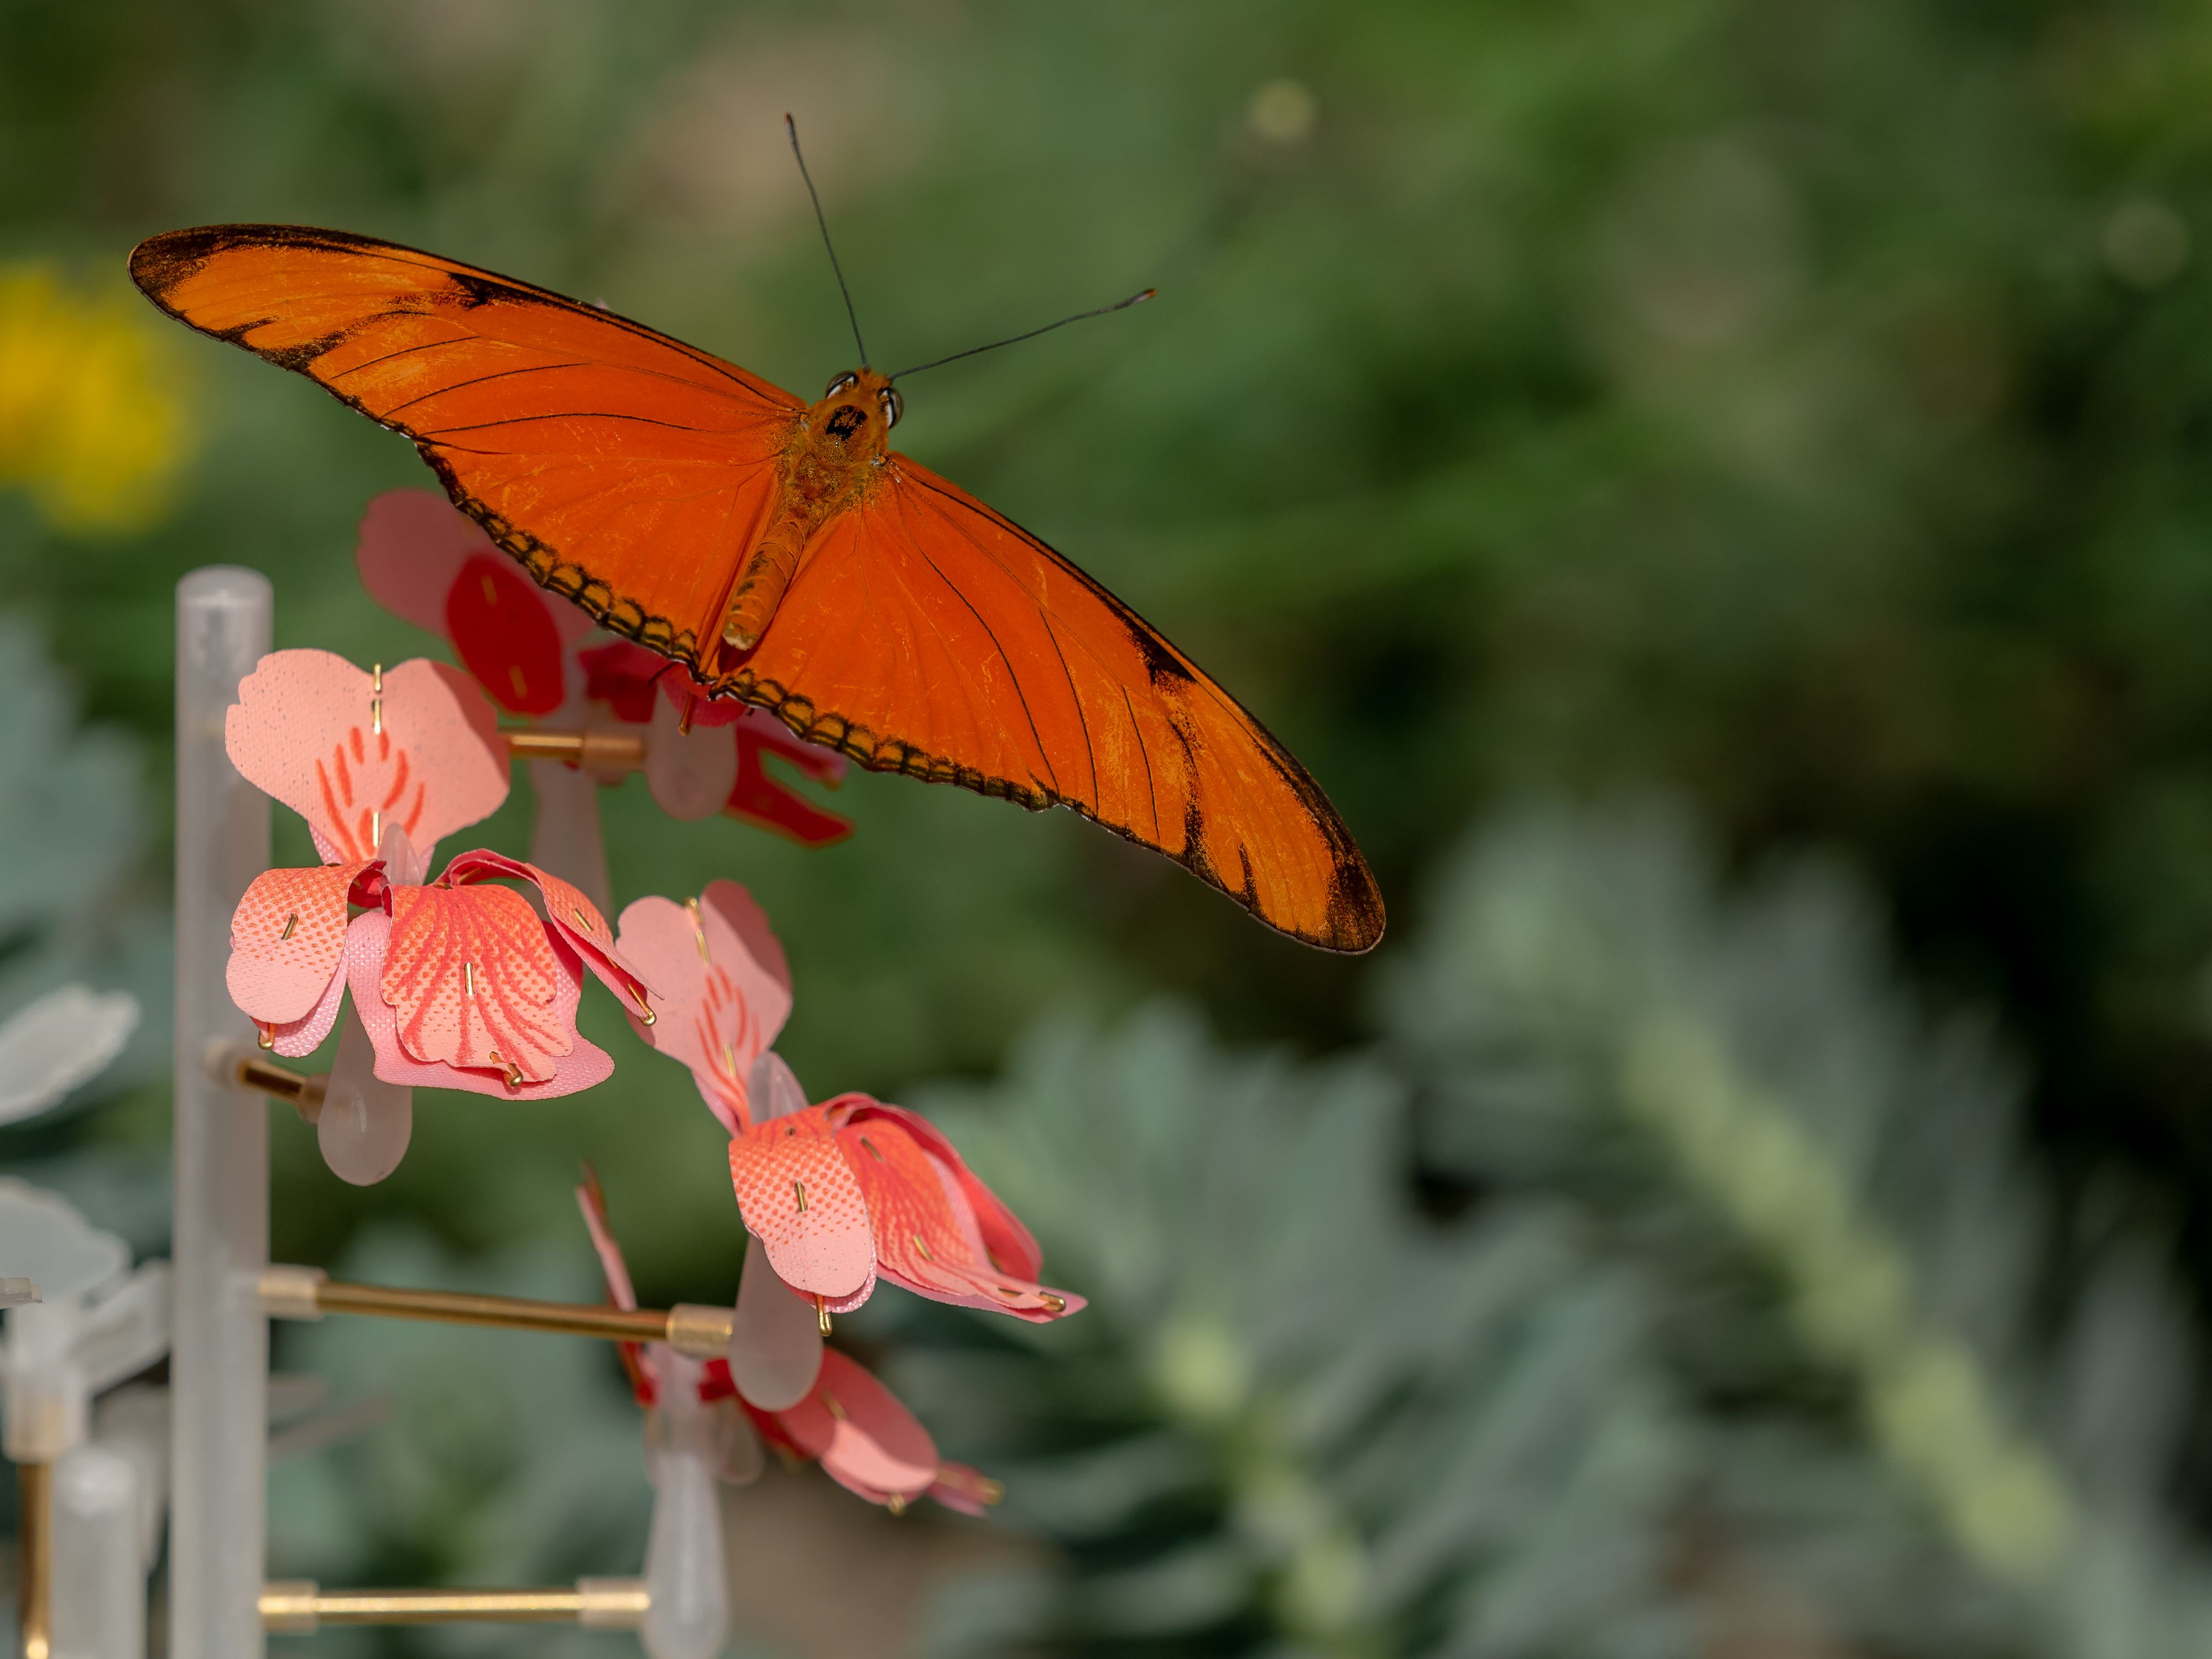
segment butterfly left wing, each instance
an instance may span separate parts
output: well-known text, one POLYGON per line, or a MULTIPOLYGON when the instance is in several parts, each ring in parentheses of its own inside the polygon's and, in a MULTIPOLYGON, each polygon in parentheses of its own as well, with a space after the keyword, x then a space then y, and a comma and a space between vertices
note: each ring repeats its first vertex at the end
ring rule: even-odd
POLYGON ((172 232, 148 240, 131 257, 133 280, 171 316, 311 379, 343 402, 413 440, 454 499, 542 584, 573 599, 610 628, 665 653, 692 659, 714 641, 738 561, 756 542, 776 499, 781 453, 805 410, 799 400, 732 364, 594 306, 412 248, 335 231, 282 225, 226 225, 172 232))
POLYGON ((1172 859, 1279 931, 1326 950, 1364 951, 1380 939, 1385 917, 1380 895, 1352 836, 1316 783, 1280 744, 1220 687, 1120 600, 1039 540, 926 468, 892 453, 859 501, 829 523, 809 548, 761 643, 726 690, 775 710, 803 737, 836 746, 864 767, 967 787, 1039 810, 1060 804, 1172 859))

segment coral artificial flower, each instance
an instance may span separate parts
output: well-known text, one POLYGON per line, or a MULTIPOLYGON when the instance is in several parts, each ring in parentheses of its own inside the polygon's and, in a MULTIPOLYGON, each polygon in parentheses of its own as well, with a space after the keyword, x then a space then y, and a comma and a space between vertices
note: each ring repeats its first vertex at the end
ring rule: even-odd
POLYGON ((289 1057, 309 1054, 331 1030, 349 987, 384 1080, 506 1096, 550 1097, 586 1088, 611 1073, 611 1059, 576 1033, 574 1014, 586 967, 633 1006, 647 1007, 646 981, 617 952, 609 925, 579 890, 532 866, 481 849, 458 854, 434 883, 423 881, 423 859, 438 837, 486 816, 507 794, 505 749, 482 695, 454 670, 418 660, 368 674, 326 652, 273 653, 246 680, 226 721, 227 749, 242 776, 301 814, 329 863, 315 868, 269 870, 252 883, 234 915, 227 981, 234 1000, 258 1026, 264 1044, 289 1057), (504 881, 533 885, 544 908, 540 912, 504 881))
POLYGON ((747 1227, 763 1243, 779 1278, 813 1297, 825 1312, 848 1311, 867 1300, 878 1275, 929 1299, 1002 1312, 1037 1323, 1060 1318, 1085 1306, 1084 1298, 1039 1284, 1042 1255, 1030 1231, 966 1165, 945 1136, 919 1114, 849 1093, 828 1103, 759 1122, 732 1139, 729 1153, 733 1187, 747 1227))
MULTIPOLYGON (((727 730, 708 744, 712 793, 694 809, 669 798, 662 805, 682 817, 704 817, 719 811, 811 846, 830 845, 852 833, 850 821, 819 809, 769 775, 764 762, 771 755, 832 788, 845 776, 846 761, 835 751, 801 741, 769 713, 734 701, 713 701, 679 664, 599 631, 575 605, 534 585, 477 525, 435 492, 399 489, 373 499, 361 524, 356 558, 365 589, 389 611, 447 640, 490 697, 510 714, 536 718, 562 714, 584 726, 609 718, 617 726, 652 727, 658 702, 667 703, 670 736, 727 730)), ((655 779, 657 799, 666 787, 655 779)))
MULTIPOLYGON (((964 1513, 980 1516, 1003 1495, 1002 1486, 969 1466, 941 1460, 927 1430, 874 1375, 841 1352, 824 1350, 817 1379, 804 1398, 783 1409, 769 1409, 746 1399, 735 1384, 727 1360, 686 1361, 665 1344, 620 1344, 623 1364, 640 1405, 653 1409, 671 1386, 689 1387, 702 1406, 732 1401, 760 1437, 793 1460, 819 1462, 827 1474, 856 1495, 896 1512, 923 1495, 964 1513)), ((575 1194, 600 1263, 611 1303, 634 1310, 637 1301, 620 1249, 607 1223, 603 1193, 589 1173, 575 1194)), ((726 1451, 722 1462, 725 1480, 749 1480, 757 1462, 726 1451)))
POLYGON ((1042 1261, 1035 1239, 926 1118, 857 1093, 811 1107, 769 1047, 792 1009, 791 980, 782 950, 758 907, 738 884, 724 881, 682 906, 661 897, 637 901, 623 912, 618 946, 652 981, 650 1027, 632 1022, 647 1042, 688 1066, 704 1101, 732 1136, 729 1154, 733 1185, 748 1231, 760 1239, 778 1276, 829 1314, 865 1303, 878 1274, 926 1297, 1044 1322, 1079 1310, 1083 1299, 1036 1282, 1042 1261), (780 1099, 759 1098, 781 1073, 780 1099))
POLYGON ((648 1028, 633 1014, 632 1026, 648 1044, 688 1066, 703 1099, 729 1134, 738 1134, 753 1121, 751 1079, 756 1063, 769 1050, 793 1007, 791 980, 783 950, 759 907, 739 884, 724 879, 709 884, 699 897, 681 905, 657 896, 636 900, 620 915, 619 947, 654 987, 649 999, 655 1022, 648 1028))

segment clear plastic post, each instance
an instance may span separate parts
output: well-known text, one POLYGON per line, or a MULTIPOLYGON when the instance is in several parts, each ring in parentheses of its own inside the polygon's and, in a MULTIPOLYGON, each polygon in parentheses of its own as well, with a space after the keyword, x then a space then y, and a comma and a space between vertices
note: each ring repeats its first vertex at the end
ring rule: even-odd
POLYGON ((271 647, 272 590, 262 574, 220 565, 194 571, 179 585, 177 609, 175 953, 173 1462, 168 1651, 173 1659, 253 1659, 265 1650, 258 1602, 264 1573, 267 1327, 255 1294, 269 1240, 267 1103, 216 1079, 210 1054, 226 1044, 251 1048, 252 1027, 230 1003, 225 983, 230 916, 248 883, 269 864, 270 818, 266 798, 236 775, 224 748, 224 716, 241 680, 271 647))

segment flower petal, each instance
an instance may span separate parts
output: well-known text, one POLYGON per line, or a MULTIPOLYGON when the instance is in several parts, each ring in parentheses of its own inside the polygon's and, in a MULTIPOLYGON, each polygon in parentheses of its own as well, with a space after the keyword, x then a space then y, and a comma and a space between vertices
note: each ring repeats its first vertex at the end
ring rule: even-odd
POLYGON ((986 1515, 988 1507, 999 1502, 1005 1493, 1002 1485, 967 1464, 948 1462, 941 1464, 937 1480, 929 1489, 928 1495, 942 1505, 979 1518, 986 1515))
POLYGON ((823 1352, 821 1375, 805 1401, 777 1415, 781 1427, 805 1455, 819 1458, 826 1472, 849 1489, 878 1502, 916 1498, 929 1491, 939 1479, 939 1460, 932 1437, 894 1395, 858 1363, 834 1350, 823 1352))
POLYGON ((894 1105, 872 1103, 858 1115, 896 1121, 956 1182, 961 1200, 970 1214, 989 1261, 994 1267, 1034 1280, 1042 1269, 1042 1252, 1032 1233, 1009 1208, 967 1165, 948 1138, 921 1114, 894 1105))
MULTIPOLYGON (((573 1048, 558 1060, 550 1080, 508 1085, 502 1068, 470 1071, 437 1061, 423 1061, 409 1054, 399 1042, 394 1009, 382 999, 381 986, 393 921, 380 910, 356 916, 349 928, 347 971, 355 1001, 376 1052, 375 1074, 386 1081, 478 1093, 504 1099, 550 1098, 580 1091, 605 1080, 614 1070, 611 1057, 581 1036, 574 1036, 573 1048)), ((556 946, 554 952, 556 971, 551 1012, 573 1034, 574 1012, 580 994, 581 969, 573 955, 556 946)))
POLYGON ((874 1270, 874 1248, 862 1194, 823 1108, 811 1108, 758 1126, 731 1139, 729 1155, 733 1187, 747 1228, 761 1240, 779 1277, 793 1287, 811 1295, 840 1300, 865 1294, 874 1270))
POLYGON ((493 879, 514 879, 535 884, 544 898, 547 920, 568 948, 629 1007, 649 1006, 650 983, 616 947, 614 933, 598 908, 580 888, 529 863, 481 848, 456 856, 441 878, 457 886, 493 879))
POLYGON ((349 986, 346 974, 334 971, 317 1006, 299 1020, 275 1024, 270 1030, 271 1051, 283 1058, 304 1058, 319 1048, 336 1024, 349 986))
POLYGON ((1000 1311, 1039 1322, 1061 1317, 1083 1307, 1083 1298, 1043 1286, 992 1260, 975 1211, 953 1168, 938 1159, 907 1126, 914 1115, 853 1095, 826 1109, 839 1128, 836 1135, 862 1191, 874 1237, 878 1271, 885 1278, 930 1299, 1000 1311))
POLYGON ((793 1000, 788 969, 781 948, 758 906, 738 883, 713 882, 692 908, 658 896, 638 899, 622 912, 619 949, 654 988, 648 999, 656 1023, 648 1028, 632 1014, 631 1024, 643 1041, 690 1068, 703 1099, 732 1135, 748 1125, 748 1081, 754 1062, 771 1044, 789 1014, 793 1000))
POLYGON ((509 760, 490 705, 458 670, 415 659, 383 673, 380 695, 373 677, 326 651, 292 650, 267 655, 243 683, 226 719, 227 748, 240 775, 307 818, 320 848, 347 860, 372 858, 381 824, 401 823, 425 857, 439 837, 490 814, 506 799, 509 760))
POLYGON ((483 529, 453 507, 441 493, 416 488, 385 491, 371 500, 359 526, 356 557, 362 585, 371 598, 392 613, 431 633, 446 638, 446 601, 462 566, 473 556, 499 556, 499 550, 483 529))
POLYGON ((305 1019, 324 1000, 332 982, 339 979, 347 922, 347 893, 370 860, 343 865, 269 870, 252 880, 234 911, 231 926, 232 951, 225 976, 233 1002, 260 1024, 285 1024, 305 1019))
POLYGON ((400 1044, 411 1057, 544 1083, 576 1041, 572 1012, 555 1007, 560 967, 545 925, 523 896, 499 886, 444 887, 394 887, 390 893, 392 931, 380 987, 381 1000, 393 1009, 400 1044))

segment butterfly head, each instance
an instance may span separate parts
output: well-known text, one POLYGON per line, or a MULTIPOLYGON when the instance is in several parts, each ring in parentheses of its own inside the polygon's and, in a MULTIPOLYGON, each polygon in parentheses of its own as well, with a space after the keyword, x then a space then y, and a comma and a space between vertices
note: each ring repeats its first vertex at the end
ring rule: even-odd
POLYGON ((868 459, 883 453, 889 431, 902 413, 902 398, 884 374, 864 367, 839 374, 830 384, 822 399, 809 410, 808 425, 819 438, 841 444, 854 459, 868 459))

